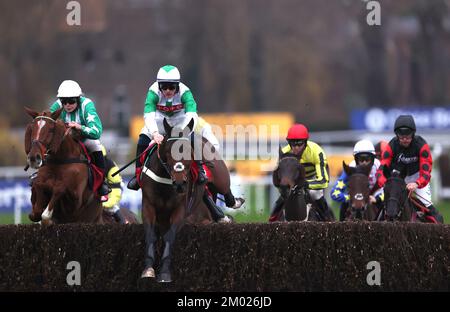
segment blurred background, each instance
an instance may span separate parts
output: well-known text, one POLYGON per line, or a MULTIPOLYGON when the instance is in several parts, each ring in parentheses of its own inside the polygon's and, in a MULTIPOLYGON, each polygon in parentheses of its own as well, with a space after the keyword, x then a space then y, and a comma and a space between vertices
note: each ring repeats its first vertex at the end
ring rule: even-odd
MULTIPOLYGON (((157 69, 166 64, 174 64, 180 69, 183 81, 191 89, 198 104, 199 115, 222 129, 227 125, 279 126, 280 133, 270 133, 270 139, 283 142, 287 130, 294 121, 304 123, 311 132, 311 139, 322 145, 330 161, 332 180, 339 174, 343 160, 351 160, 352 145, 361 138, 370 139, 375 145, 380 139, 391 140, 393 121, 400 113, 413 113, 419 132, 431 145, 434 161, 432 188, 437 206, 450 224, 450 56, 450 0, 386 0, 378 1, 344 0, 88 0, 71 1, 55 0, 17 1, 0 0, 0 143, 0 223, 28 222, 26 215, 30 209, 30 190, 26 182, 30 172, 22 171, 27 161, 23 146, 24 128, 31 118, 24 113, 24 105, 40 111, 48 108, 55 99, 58 86, 65 78, 78 81, 85 94, 95 102, 104 127, 102 141, 111 157, 121 166, 133 158, 148 87, 155 81, 157 69), (380 3, 381 25, 368 25, 369 3, 380 3), (80 10, 80 25, 68 25, 68 15, 74 12, 72 2, 78 2, 80 10)), ((248 201, 241 212, 233 212, 239 221, 265 221, 278 193, 271 185, 270 173, 277 159, 251 159, 236 153, 227 160, 233 175, 235 195, 244 195, 248 201)), ((129 191, 124 187, 123 205, 136 211, 140 209, 141 193, 129 191)), ((126 170, 124 176, 126 182, 134 170, 126 170)), ((222 145, 235 143, 229 140, 222 145)), ((250 145, 260 142, 246 142, 250 145)))

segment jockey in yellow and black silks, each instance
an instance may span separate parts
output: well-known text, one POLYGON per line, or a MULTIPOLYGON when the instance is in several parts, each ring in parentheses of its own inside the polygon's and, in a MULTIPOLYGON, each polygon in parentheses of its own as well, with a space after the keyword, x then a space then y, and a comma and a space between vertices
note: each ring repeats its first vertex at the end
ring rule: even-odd
POLYGON ((108 196, 108 200, 102 203, 103 207, 105 211, 113 215, 114 219, 120 223, 124 225, 125 221, 120 211, 120 201, 122 197, 122 178, 120 174, 112 175, 119 170, 117 165, 106 153, 106 149, 102 145, 102 151, 105 161, 105 178, 108 185, 111 190, 108 196))
MULTIPOLYGON (((328 165, 326 155, 322 148, 316 143, 309 140, 309 133, 307 128, 301 124, 294 124, 288 131, 287 139, 288 145, 284 146, 281 151, 283 154, 290 153, 300 157, 300 162, 305 169, 306 187, 310 197, 316 204, 323 219, 328 218, 334 220, 333 214, 329 208, 324 195, 324 191, 328 186, 329 180, 328 165)), ((276 201, 269 221, 278 221, 277 217, 284 204, 284 201, 280 195, 278 200, 276 201)))

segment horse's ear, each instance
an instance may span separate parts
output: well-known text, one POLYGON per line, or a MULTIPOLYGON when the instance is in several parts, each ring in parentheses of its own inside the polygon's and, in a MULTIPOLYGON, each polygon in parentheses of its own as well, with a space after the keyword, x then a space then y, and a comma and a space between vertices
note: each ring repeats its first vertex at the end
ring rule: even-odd
POLYGON ((51 114, 51 118, 56 121, 59 117, 63 109, 63 107, 61 107, 61 108, 52 113, 51 114))
POLYGON ((65 127, 63 122, 61 121, 57 121, 55 125, 55 132, 54 132, 52 141, 49 147, 49 148, 53 153, 57 153, 62 142, 64 137, 65 127))
POLYGON ((193 129, 194 123, 194 118, 191 118, 190 122, 188 123, 187 128, 189 129, 189 133, 191 133, 193 129))
POLYGON ((32 125, 31 123, 27 125, 25 133, 24 143, 25 149, 25 153, 28 155, 31 149, 31 141, 32 129, 32 125))
POLYGON ((345 161, 343 161, 343 168, 345 172, 349 177, 353 172, 352 168, 345 163, 345 161))
POLYGON ((31 109, 27 107, 24 107, 24 108, 28 115, 30 115, 33 119, 37 117, 39 114, 39 113, 34 111, 31 109))
POLYGON ((171 132, 172 128, 168 123, 165 117, 163 120, 163 125, 166 133, 168 137, 171 137, 171 132))

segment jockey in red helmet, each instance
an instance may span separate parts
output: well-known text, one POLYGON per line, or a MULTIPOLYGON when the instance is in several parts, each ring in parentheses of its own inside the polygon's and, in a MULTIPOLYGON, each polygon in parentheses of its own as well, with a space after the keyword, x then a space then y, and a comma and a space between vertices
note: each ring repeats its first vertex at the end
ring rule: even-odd
MULTIPOLYGON (((282 154, 291 153, 300 157, 300 163, 304 166, 306 174, 306 188, 308 191, 310 198, 315 201, 323 220, 334 220, 334 216, 328 205, 324 196, 324 191, 328 186, 329 180, 328 167, 326 155, 322 148, 317 144, 309 140, 309 133, 307 128, 302 124, 294 124, 289 129, 286 139, 288 144, 281 149, 282 154)), ((269 221, 276 221, 280 210, 283 207, 284 201, 280 195, 278 200, 276 201, 269 221)))

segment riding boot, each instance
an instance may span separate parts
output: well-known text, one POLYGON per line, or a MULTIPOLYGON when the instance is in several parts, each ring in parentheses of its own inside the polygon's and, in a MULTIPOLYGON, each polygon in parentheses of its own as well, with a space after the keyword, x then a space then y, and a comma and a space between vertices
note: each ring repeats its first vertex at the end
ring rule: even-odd
POLYGON ((322 221, 335 220, 334 215, 330 209, 329 208, 324 196, 321 197, 321 198, 315 201, 319 211, 319 213, 322 219, 322 221))
POLYGON ((92 156, 94 164, 102 171, 103 175, 103 180, 101 185, 98 190, 98 195, 100 196, 104 196, 108 194, 111 191, 106 182, 105 179, 106 174, 105 173, 105 162, 104 157, 102 151, 94 151, 96 152, 92 152, 92 156))
POLYGON ((200 160, 195 160, 196 165, 197 163, 198 171, 198 176, 197 183, 199 184, 203 184, 207 182, 208 180, 207 176, 206 175, 205 171, 203 167, 203 162, 200 160))
MULTIPOLYGON (((136 160, 135 165, 136 165, 135 170, 135 176, 128 182, 127 187, 129 189, 138 191, 140 187, 139 180, 138 180, 142 171, 142 163, 140 157, 136 160)), ((144 136, 148 139, 141 139, 141 135, 138 143, 136 153, 136 157, 142 153, 144 152, 144 151, 148 146, 150 142, 146 142, 143 144, 140 143, 143 141, 149 141, 148 136, 144 136)))
POLYGON ((216 222, 220 222, 220 220, 225 218, 226 217, 225 215, 219 206, 216 205, 210 196, 206 193, 203 196, 203 201, 209 210, 214 221, 216 222))
POLYGON ((439 223, 443 224, 444 222, 443 217, 436 208, 432 205, 428 206, 430 207, 426 207, 429 209, 429 213, 426 213, 429 215, 434 217, 438 223, 439 223))
POLYGON ((273 209, 269 218, 269 222, 280 221, 280 216, 284 203, 284 199, 280 196, 275 203, 273 209))

